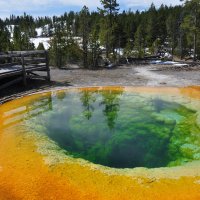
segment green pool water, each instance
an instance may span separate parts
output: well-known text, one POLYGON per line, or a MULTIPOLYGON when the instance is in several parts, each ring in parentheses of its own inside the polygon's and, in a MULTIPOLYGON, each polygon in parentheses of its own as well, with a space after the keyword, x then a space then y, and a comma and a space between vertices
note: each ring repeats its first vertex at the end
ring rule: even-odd
POLYGON ((149 95, 135 92, 125 92, 123 89, 119 90, 102 90, 71 90, 49 93, 48 100, 46 96, 38 99, 30 103, 30 109, 36 110, 37 115, 29 116, 26 120, 26 125, 31 129, 39 133, 47 135, 51 140, 55 141, 60 148, 66 150, 67 154, 75 158, 82 158, 93 163, 115 168, 125 168, 146 167, 150 168, 172 166, 180 165, 190 161, 200 159, 200 129, 196 122, 197 112, 180 103, 175 98, 172 102, 158 95, 154 94, 149 95), (44 105, 49 108, 44 110, 44 105), (40 105, 38 109, 38 101, 40 105))

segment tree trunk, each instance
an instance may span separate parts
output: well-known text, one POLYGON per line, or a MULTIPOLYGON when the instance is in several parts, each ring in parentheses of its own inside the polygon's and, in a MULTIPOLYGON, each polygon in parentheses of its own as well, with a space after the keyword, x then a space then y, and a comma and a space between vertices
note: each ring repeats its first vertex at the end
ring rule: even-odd
POLYGON ((196 61, 196 52, 197 52, 196 48, 197 42, 197 37, 196 32, 195 30, 194 37, 194 54, 193 61, 196 61))
POLYGON ((197 10, 195 13, 195 20, 194 18, 195 22, 194 20, 195 25, 194 38, 194 45, 193 49, 194 47, 194 52, 193 61, 196 61, 196 57, 197 47, 197 30, 196 32, 197 26, 197 12, 196 14, 197 10))

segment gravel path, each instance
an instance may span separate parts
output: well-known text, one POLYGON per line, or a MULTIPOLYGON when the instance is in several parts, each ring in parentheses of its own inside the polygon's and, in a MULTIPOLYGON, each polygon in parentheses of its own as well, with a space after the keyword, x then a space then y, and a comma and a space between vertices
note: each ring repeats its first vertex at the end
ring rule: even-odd
POLYGON ((106 86, 110 85, 111 86, 115 85, 124 86, 135 86, 142 85, 147 83, 147 78, 144 77, 138 74, 138 73, 134 68, 133 66, 121 66, 116 68, 110 69, 92 70, 76 69, 66 70, 52 69, 51 73, 52 75, 52 80, 56 82, 61 84, 66 83, 70 84, 72 86, 106 86))
POLYGON ((174 87, 182 87, 194 85, 200 85, 200 66, 190 67, 185 67, 158 65, 125 65, 110 69, 90 70, 81 69, 77 68, 77 66, 70 69, 63 69, 51 68, 51 80, 52 80, 50 84, 45 81, 34 80, 30 80, 27 89, 21 84, 15 85, 0 91, 0 103, 22 96, 38 91, 56 87, 73 87, 96 86, 139 86, 174 87))

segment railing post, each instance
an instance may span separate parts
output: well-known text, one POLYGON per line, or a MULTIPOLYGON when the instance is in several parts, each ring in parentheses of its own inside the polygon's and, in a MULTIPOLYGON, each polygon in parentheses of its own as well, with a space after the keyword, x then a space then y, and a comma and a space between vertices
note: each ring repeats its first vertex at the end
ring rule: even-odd
POLYGON ((22 66, 23 80, 24 86, 27 86, 26 73, 25 64, 24 59, 24 55, 21 54, 21 62, 22 66))
POLYGON ((45 51, 46 67, 47 73, 47 79, 49 82, 51 78, 50 75, 49 61, 48 51, 45 51))

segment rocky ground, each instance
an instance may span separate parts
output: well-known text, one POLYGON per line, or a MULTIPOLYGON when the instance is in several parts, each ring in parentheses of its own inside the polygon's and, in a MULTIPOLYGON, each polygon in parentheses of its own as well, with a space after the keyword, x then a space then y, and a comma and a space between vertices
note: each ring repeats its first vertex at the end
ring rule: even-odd
POLYGON ((123 65, 110 69, 105 68, 97 70, 89 70, 81 69, 77 67, 71 67, 67 69, 61 69, 51 68, 51 83, 47 83, 46 81, 36 80, 30 80, 27 89, 21 84, 15 85, 0 91, 0 103, 28 94, 38 91, 51 88, 58 87, 67 87, 102 86, 144 86, 167 87, 167 86, 174 87, 182 87, 194 85, 200 85, 200 65, 190 66, 183 66, 161 65, 123 65))

